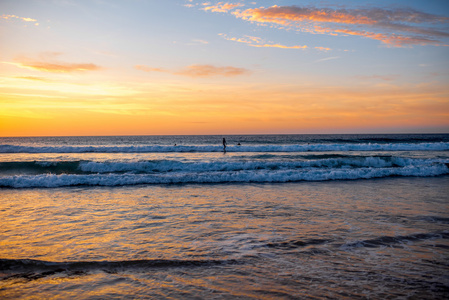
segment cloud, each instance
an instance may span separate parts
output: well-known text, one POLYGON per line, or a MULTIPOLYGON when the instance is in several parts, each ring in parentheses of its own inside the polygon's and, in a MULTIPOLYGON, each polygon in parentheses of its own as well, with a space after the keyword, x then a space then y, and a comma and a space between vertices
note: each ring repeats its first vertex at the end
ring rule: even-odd
POLYGON ((277 26, 284 29, 293 29, 316 34, 343 35, 356 35, 380 41, 391 46, 399 47, 411 45, 445 45, 440 39, 449 38, 449 32, 445 31, 449 22, 449 18, 426 13, 411 9, 391 9, 373 8, 357 9, 305 7, 293 6, 274 6, 267 8, 262 7, 243 10, 236 10, 231 13, 238 18, 258 24, 277 26))
POLYGON ((47 79, 48 78, 33 76, 17 76, 14 78, 21 79, 30 80, 34 81, 49 82, 51 81, 47 79))
POLYGON ((333 56, 335 57, 330 57, 319 59, 313 62, 316 63, 330 60, 338 59, 341 57, 337 56, 333 56))
POLYGON ((228 77, 242 75, 249 72, 247 69, 228 66, 224 67, 218 67, 211 65, 191 65, 176 73, 177 74, 184 75, 192 77, 203 77, 220 76, 224 76, 228 77))
POLYGON ((388 45, 398 47, 402 47, 408 45, 441 45, 440 41, 422 37, 413 37, 401 35, 393 34, 389 34, 377 33, 365 31, 350 30, 342 29, 336 29, 335 32, 350 35, 360 36, 371 39, 378 40, 388 45))
POLYGON ((198 39, 193 39, 192 41, 196 43, 203 44, 209 44, 209 42, 204 40, 198 39))
POLYGON ((329 51, 333 49, 326 47, 325 47, 313 47, 316 49, 320 51, 329 51))
POLYGON ((147 72, 169 72, 165 70, 160 68, 153 68, 143 65, 136 65, 134 68, 138 70, 144 71, 147 72))
POLYGON ((262 38, 251 36, 247 36, 247 35, 241 38, 229 37, 225 34, 218 34, 221 36, 225 39, 231 41, 247 44, 249 46, 263 48, 271 48, 292 49, 306 49, 309 47, 305 45, 299 45, 289 46, 280 44, 270 43, 266 43, 262 38))
POLYGON ((10 63, 22 68, 30 69, 44 72, 59 73, 81 72, 90 71, 94 71, 104 69, 96 64, 90 63, 72 63, 56 61, 55 57, 61 55, 61 53, 55 52, 47 52, 40 55, 39 59, 32 59, 25 57, 20 57, 16 58, 14 63, 10 63))
POLYGON ((213 12, 227 12, 236 8, 237 7, 243 6, 243 5, 238 3, 236 4, 219 2, 215 5, 210 5, 209 3, 205 3, 202 5, 206 6, 202 9, 206 11, 208 11, 209 10, 213 12))
POLYGON ((256 47, 273 48, 291 49, 304 49, 308 48, 306 45, 302 46, 289 46, 278 44, 252 44, 249 46, 256 47))
POLYGON ((222 76, 229 77, 247 74, 251 72, 247 69, 228 66, 220 67, 212 65, 207 65, 194 64, 177 71, 170 71, 165 69, 159 68, 155 68, 142 65, 137 65, 134 67, 135 69, 147 72, 163 72, 172 74, 176 75, 180 75, 192 77, 207 77, 222 76))
POLYGON ((0 16, 0 19, 10 20, 11 19, 17 19, 26 22, 37 22, 34 25, 38 26, 39 24, 36 19, 29 18, 16 16, 17 15, 6 15, 4 14, 0 16))
POLYGON ((327 9, 305 8, 294 6, 279 6, 275 5, 269 8, 265 8, 247 9, 248 10, 234 12, 234 15, 240 18, 250 21, 261 23, 274 23, 288 26, 295 25, 295 23, 306 21, 342 23, 347 23, 368 24, 373 22, 370 19, 364 16, 351 15, 351 14, 345 11, 339 11, 327 9))
POLYGON ((92 63, 75 64, 77 63, 59 63, 37 62, 29 62, 25 63, 20 63, 20 66, 27 68, 45 72, 61 73, 65 73, 81 71, 90 71, 99 70, 102 68, 92 63))

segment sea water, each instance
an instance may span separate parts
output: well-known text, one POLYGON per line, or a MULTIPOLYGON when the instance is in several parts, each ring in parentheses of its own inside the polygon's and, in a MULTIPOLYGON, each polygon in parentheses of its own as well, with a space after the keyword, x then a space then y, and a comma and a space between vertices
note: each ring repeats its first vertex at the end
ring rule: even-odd
POLYGON ((122 298, 157 299, 355 299, 405 298, 434 299, 449 298, 449 135, 269 135, 247 136, 145 136, 89 137, 0 138, 0 298, 66 298, 89 299, 122 298), (226 152, 221 142, 224 137, 227 141, 226 152))

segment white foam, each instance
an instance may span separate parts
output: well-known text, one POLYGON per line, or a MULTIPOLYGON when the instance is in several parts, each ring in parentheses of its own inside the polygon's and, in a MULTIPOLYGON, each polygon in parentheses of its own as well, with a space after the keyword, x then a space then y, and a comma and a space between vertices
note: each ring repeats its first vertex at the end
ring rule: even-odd
POLYGON ((400 168, 367 168, 345 169, 303 169, 273 170, 268 172, 265 170, 254 170, 210 172, 173 172, 161 174, 107 174, 73 175, 64 174, 60 175, 40 175, 34 176, 28 175, 4 177, 0 178, 0 187, 24 188, 35 187, 57 187, 82 185, 95 186, 118 186, 142 184, 167 184, 190 183, 248 183, 252 182, 257 183, 277 183, 303 181, 351 180, 360 179, 379 178, 391 176, 416 176, 423 177, 444 175, 449 173, 449 168, 443 164, 433 164, 435 165, 417 166, 408 166, 400 168))
POLYGON ((101 173, 128 172, 138 173, 165 172, 181 171, 190 172, 219 171, 259 170, 264 169, 269 170, 307 168, 355 168, 366 167, 379 168, 394 167, 415 166, 432 164, 438 162, 435 160, 427 160, 396 157, 365 157, 353 156, 355 157, 336 158, 309 160, 292 160, 250 161, 226 161, 222 160, 203 162, 184 162, 172 160, 156 161, 116 162, 112 161, 106 162, 81 162, 79 167, 82 172, 101 173))
MULTIPOLYGON (((338 151, 442 151, 449 150, 449 143, 440 142, 438 143, 401 143, 385 144, 375 143, 353 144, 309 144, 287 145, 264 145, 242 146, 229 146, 226 148, 228 152, 306 152, 311 151, 315 152, 338 151)), ((0 145, 0 153, 87 153, 91 152, 98 153, 158 153, 181 152, 220 152, 224 149, 220 146, 203 146, 199 145, 185 146, 162 146, 158 145, 152 146, 91 146, 37 147, 10 145, 0 145)))

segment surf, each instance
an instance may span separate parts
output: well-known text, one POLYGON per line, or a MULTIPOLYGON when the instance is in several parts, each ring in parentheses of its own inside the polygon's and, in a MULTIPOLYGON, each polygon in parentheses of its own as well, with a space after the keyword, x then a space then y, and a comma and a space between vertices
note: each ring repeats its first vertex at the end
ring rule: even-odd
POLYGON ((425 166, 408 166, 400 168, 391 167, 387 168, 330 169, 299 169, 275 170, 268 172, 265 170, 255 170, 199 172, 177 172, 157 174, 102 174, 80 175, 64 174, 58 175, 50 174, 31 176, 33 175, 21 175, 0 177, 0 187, 7 188, 50 188, 74 186, 120 186, 150 184, 215 184, 238 183, 279 183, 309 181, 353 180, 379 178, 383 178, 395 176, 404 177, 428 177, 445 175, 449 174, 449 168, 444 164, 436 164, 425 166))
MULTIPOLYGON (((342 151, 445 151, 449 150, 449 142, 436 142, 432 143, 368 143, 352 144, 354 143, 312 144, 278 145, 258 145, 236 146, 227 146, 226 152, 259 152, 263 153, 278 152, 319 152, 342 151)), ((7 145, 0 145, 0 153, 178 153, 195 152, 199 153, 218 152, 222 152, 223 146, 205 145, 189 145, 167 146, 162 145, 140 146, 26 146, 5 144, 7 145)))

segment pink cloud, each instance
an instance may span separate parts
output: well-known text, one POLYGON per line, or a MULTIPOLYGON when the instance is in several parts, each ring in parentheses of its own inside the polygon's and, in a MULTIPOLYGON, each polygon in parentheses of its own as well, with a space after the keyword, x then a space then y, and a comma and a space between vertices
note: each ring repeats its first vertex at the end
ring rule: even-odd
POLYGON ((54 58, 62 53, 50 52, 40 54, 39 59, 32 59, 25 57, 17 57, 13 64, 19 67, 24 68, 45 72, 60 73, 80 72, 89 71, 94 71, 103 69, 102 67, 92 63, 71 63, 58 61, 54 58))
POLYGON ((209 10, 213 12, 227 12, 237 7, 244 6, 241 4, 236 4, 219 2, 215 5, 211 5, 205 4, 203 5, 208 5, 202 9, 206 11, 208 11, 209 10))
POLYGON ((238 18, 258 24, 274 25, 284 29, 294 29, 311 33, 335 35, 345 34, 361 36, 380 41, 390 46, 399 47, 413 45, 433 45, 440 46, 445 45, 440 39, 449 37, 449 32, 445 31, 449 22, 449 18, 409 9, 383 9, 379 8, 357 9, 341 9, 291 6, 274 6, 267 8, 263 7, 243 10, 237 10, 232 13, 238 18))
POLYGON ((171 71, 159 68, 150 67, 142 65, 136 65, 135 69, 147 72, 164 72, 176 75, 180 75, 192 77, 207 77, 222 76, 229 77, 247 74, 251 72, 247 69, 228 66, 223 67, 205 64, 205 65, 198 64, 194 64, 186 67, 177 71, 171 71))
POLYGON ((242 43, 246 44, 253 47, 264 48, 271 48, 292 49, 306 49, 309 47, 305 45, 297 45, 289 46, 280 44, 272 43, 268 43, 264 42, 262 38, 251 36, 245 36, 241 38, 229 37, 227 35, 223 34, 218 34, 221 36, 225 39, 231 41, 242 43))

